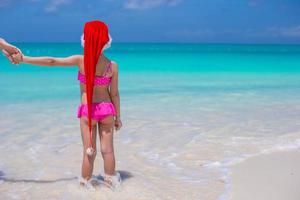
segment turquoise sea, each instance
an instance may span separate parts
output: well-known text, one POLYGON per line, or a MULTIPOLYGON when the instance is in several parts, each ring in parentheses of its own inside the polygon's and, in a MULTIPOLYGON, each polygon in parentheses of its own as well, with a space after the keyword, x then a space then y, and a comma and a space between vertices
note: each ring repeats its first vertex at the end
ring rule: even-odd
MULTIPOLYGON (((59 199, 69 197, 80 198, 104 196, 111 199, 198 199, 228 199, 230 188, 230 167, 251 156, 263 153, 300 147, 300 45, 184 44, 116 43, 105 54, 119 64, 119 87, 121 98, 121 114, 124 126, 122 130, 115 135, 115 146, 117 161, 117 170, 126 171, 123 191, 115 195, 104 189, 92 193, 78 190, 75 178, 80 173, 82 150, 79 126, 79 122, 76 117, 77 107, 80 101, 76 67, 40 67, 23 64, 16 66, 9 63, 4 56, 0 56, 0 134, 0 178, 0 194, 8 199, 15 197, 59 199), (48 184, 38 184, 44 180, 55 180, 48 184), (50 188, 56 191, 52 194, 43 193, 50 188)), ((80 43, 16 43, 23 53, 32 56, 56 56, 60 57, 83 53, 80 43)), ((95 169, 95 174, 102 173, 102 161, 99 156, 95 169)))

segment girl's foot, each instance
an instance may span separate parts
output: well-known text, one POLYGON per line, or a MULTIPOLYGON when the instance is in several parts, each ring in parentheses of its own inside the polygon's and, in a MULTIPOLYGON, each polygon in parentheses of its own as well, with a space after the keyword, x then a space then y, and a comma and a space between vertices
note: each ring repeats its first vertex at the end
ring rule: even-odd
POLYGON ((120 187, 121 185, 121 181, 122 183, 121 177, 119 173, 120 172, 115 172, 115 174, 114 175, 110 175, 106 174, 104 176, 104 182, 106 185, 107 186, 112 189, 114 190, 120 187))
POLYGON ((85 187, 88 185, 88 180, 82 177, 81 178, 80 176, 79 181, 80 186, 85 187))
POLYGON ((99 185, 99 181, 98 183, 97 179, 93 178, 93 177, 88 180, 85 178, 81 177, 80 179, 79 177, 79 182, 80 186, 84 187, 89 188, 93 187, 94 188, 99 185))

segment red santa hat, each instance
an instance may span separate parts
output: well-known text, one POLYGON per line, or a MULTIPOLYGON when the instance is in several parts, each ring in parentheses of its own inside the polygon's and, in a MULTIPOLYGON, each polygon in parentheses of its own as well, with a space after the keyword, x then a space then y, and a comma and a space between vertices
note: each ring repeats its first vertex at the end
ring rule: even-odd
POLYGON ((92 104, 94 84, 95 71, 98 60, 100 59, 103 51, 104 46, 110 41, 108 29, 108 26, 103 22, 97 20, 95 21, 91 21, 86 23, 84 27, 84 68, 86 79, 87 106, 88 108, 88 118, 89 136, 90 146, 87 150, 88 155, 91 155, 93 153, 92 142, 92 104))

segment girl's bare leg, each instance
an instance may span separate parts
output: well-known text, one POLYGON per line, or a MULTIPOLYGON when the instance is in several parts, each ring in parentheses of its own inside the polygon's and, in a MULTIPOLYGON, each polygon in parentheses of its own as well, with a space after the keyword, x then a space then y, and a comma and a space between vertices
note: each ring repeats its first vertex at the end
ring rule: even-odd
POLYGON ((98 126, 100 142, 100 147, 102 156, 104 163, 104 172, 108 175, 114 175, 115 171, 115 160, 113 142, 114 124, 114 120, 113 116, 108 116, 99 122, 98 121, 98 126))
POLYGON ((93 119, 92 122, 92 141, 93 141, 92 145, 95 150, 95 152, 93 156, 89 156, 86 154, 86 150, 89 146, 89 133, 88 122, 87 118, 83 117, 81 117, 80 122, 81 133, 83 146, 83 153, 82 172, 82 178, 88 180, 92 177, 94 162, 96 155, 96 140, 97 124, 93 119))

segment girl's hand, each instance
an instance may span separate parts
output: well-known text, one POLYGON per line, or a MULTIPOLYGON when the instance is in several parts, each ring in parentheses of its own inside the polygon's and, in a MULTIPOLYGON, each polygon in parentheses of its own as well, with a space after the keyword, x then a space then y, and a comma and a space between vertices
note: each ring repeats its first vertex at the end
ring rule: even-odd
POLYGON ((12 58, 15 62, 19 63, 23 61, 23 54, 19 52, 20 53, 14 54, 13 53, 12 58))
POLYGON ((116 131, 120 130, 121 126, 122 128, 122 123, 120 119, 116 119, 115 121, 115 125, 116 131))

